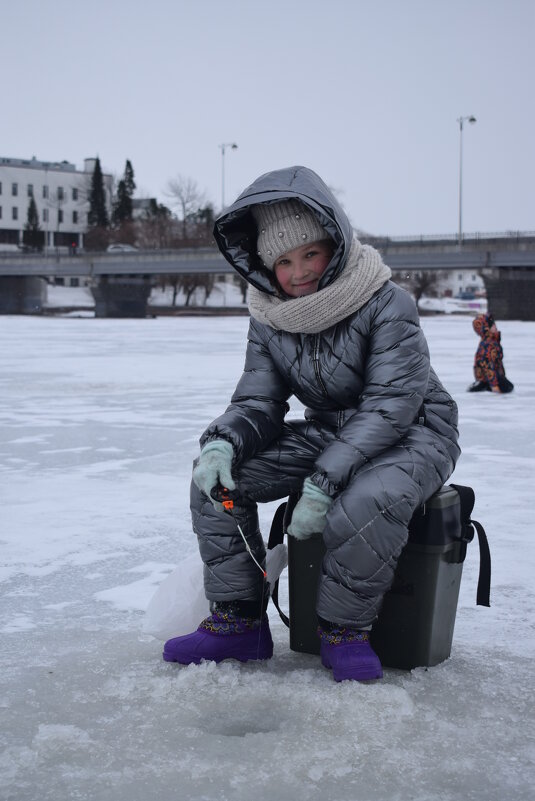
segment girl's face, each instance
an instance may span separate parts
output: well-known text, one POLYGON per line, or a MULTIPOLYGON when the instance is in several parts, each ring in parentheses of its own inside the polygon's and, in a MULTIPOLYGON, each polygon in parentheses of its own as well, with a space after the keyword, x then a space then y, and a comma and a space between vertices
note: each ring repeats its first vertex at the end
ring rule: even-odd
POLYGON ((299 297, 315 293, 317 290, 319 281, 332 257, 333 249, 333 244, 329 239, 298 247, 280 256, 275 263, 274 268, 275 275, 280 286, 285 293, 292 297, 299 297))

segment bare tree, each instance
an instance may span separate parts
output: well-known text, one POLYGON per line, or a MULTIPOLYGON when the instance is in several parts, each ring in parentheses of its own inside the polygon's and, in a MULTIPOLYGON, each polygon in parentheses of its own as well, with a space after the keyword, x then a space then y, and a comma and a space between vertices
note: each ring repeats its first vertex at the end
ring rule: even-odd
POLYGON ((169 208, 162 204, 157 203, 156 199, 150 199, 149 207, 141 217, 135 223, 137 234, 137 243, 141 248, 154 249, 162 249, 171 248, 179 238, 178 221, 169 208))
POLYGON ((163 277, 163 284, 162 289, 165 290, 167 283, 172 289, 172 304, 173 308, 176 304, 177 295, 180 288, 180 280, 181 276, 178 274, 170 274, 163 277))
POLYGON ((206 303, 212 292, 215 284, 215 275, 210 273, 207 273, 198 275, 198 287, 201 287, 204 291, 204 303, 206 303))
POLYGON ((134 221, 124 221, 109 231, 109 243, 123 243, 133 245, 137 245, 138 241, 138 227, 134 221))
POLYGON ((248 284, 246 280, 240 275, 234 275, 233 278, 235 284, 239 287, 241 294, 243 303, 247 303, 247 298, 248 284))
POLYGON ((190 301, 199 284, 199 274, 181 274, 178 278, 177 286, 181 289, 185 297, 185 301, 184 304, 186 307, 190 305, 190 301))
POLYGON ((408 272, 394 271, 391 279, 409 291, 413 296, 417 304, 424 294, 435 294, 441 277, 439 270, 412 270, 408 272))
POLYGON ((206 205, 205 195, 198 187, 197 183, 192 179, 186 176, 181 175, 177 175, 177 177, 168 181, 167 187, 166 196, 170 198, 179 209, 180 218, 182 225, 182 231, 183 239, 187 239, 187 231, 188 219, 197 212, 202 206, 206 205))

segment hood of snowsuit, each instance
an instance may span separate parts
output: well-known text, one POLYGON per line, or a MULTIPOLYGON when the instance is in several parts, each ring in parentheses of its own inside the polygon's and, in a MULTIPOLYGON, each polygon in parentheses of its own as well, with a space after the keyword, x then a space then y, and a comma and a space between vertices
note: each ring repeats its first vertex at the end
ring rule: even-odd
POLYGON ((319 222, 335 243, 335 252, 318 285, 320 290, 332 282, 345 266, 354 234, 350 221, 332 192, 318 175, 308 167, 294 166, 266 173, 258 178, 240 194, 237 200, 215 220, 214 234, 218 247, 227 260, 242 277, 258 289, 272 295, 280 294, 273 272, 264 266, 257 252, 257 227, 251 211, 251 206, 262 203, 275 203, 290 198, 297 198, 317 216, 319 222))

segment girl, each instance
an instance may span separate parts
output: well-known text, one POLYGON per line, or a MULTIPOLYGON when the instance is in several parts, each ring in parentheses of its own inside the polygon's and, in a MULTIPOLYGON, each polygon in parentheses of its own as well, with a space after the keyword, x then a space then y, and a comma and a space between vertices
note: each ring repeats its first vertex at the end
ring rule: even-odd
POLYGON ((391 273, 376 250, 359 242, 342 207, 318 175, 306 167, 291 167, 262 175, 217 219, 214 232, 218 247, 237 272, 249 282, 250 323, 244 371, 227 408, 201 435, 201 452, 194 468, 191 496, 192 519, 204 565, 204 583, 212 614, 191 634, 167 641, 163 659, 184 664, 231 658, 242 660, 271 658, 273 647, 266 610, 268 596, 262 572, 266 550, 258 527, 257 504, 301 492, 287 533, 301 539, 321 532, 327 549, 316 599, 322 662, 337 680, 380 678, 383 669, 367 638, 408 536, 407 526, 413 514, 449 478, 458 457, 457 408, 432 369, 414 300, 390 279, 391 273), (286 421, 287 401, 293 394, 306 408, 303 419, 286 421), (221 486, 237 493, 233 515, 226 514, 221 504, 221 486))

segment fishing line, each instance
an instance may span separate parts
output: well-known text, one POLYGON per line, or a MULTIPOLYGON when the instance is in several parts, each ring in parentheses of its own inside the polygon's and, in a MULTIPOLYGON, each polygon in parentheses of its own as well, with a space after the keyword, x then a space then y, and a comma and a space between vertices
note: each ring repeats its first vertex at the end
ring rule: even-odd
POLYGON ((239 533, 244 543, 247 552, 255 564, 261 572, 263 576, 262 591, 260 603, 260 609, 259 618, 260 624, 258 628, 257 651, 257 659, 260 652, 262 625, 262 619, 264 612, 264 601, 266 586, 267 572, 261 565, 256 558, 238 521, 233 513, 234 509, 234 501, 239 496, 234 492, 230 492, 227 488, 219 486, 213 489, 211 493, 212 497, 221 503, 225 511, 233 517, 239 533))
POLYGON ((266 570, 264 570, 255 557, 239 524, 234 517, 239 532, 244 542, 247 551, 251 557, 254 562, 263 574, 265 580, 267 576, 266 570))
POLYGON ((212 489, 212 496, 223 505, 224 510, 232 516, 236 524, 239 533, 245 545, 245 548, 255 564, 262 573, 265 580, 267 577, 267 572, 259 563, 253 553, 245 535, 236 517, 233 513, 234 509, 234 500, 238 497, 236 493, 230 491, 224 487, 212 489))

